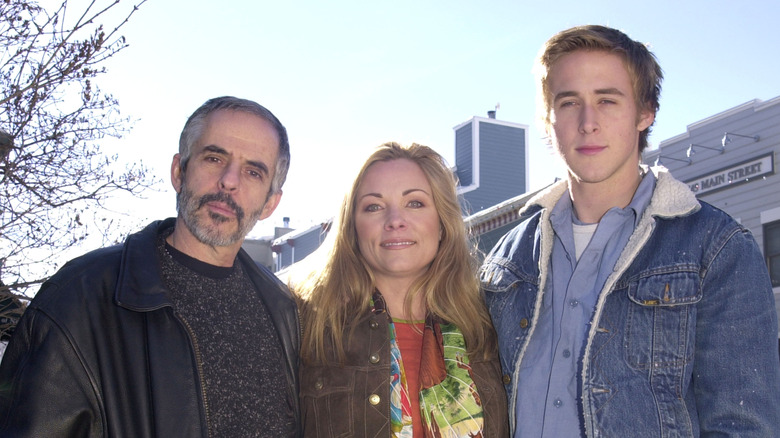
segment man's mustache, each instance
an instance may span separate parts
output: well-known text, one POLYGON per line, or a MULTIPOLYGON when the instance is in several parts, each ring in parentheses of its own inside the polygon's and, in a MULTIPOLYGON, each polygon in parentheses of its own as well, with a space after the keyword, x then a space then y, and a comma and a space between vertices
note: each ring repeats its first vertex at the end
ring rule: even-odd
POLYGON ((199 200, 198 209, 202 207, 206 204, 210 202, 216 201, 225 203, 229 208, 233 210, 236 215, 237 220, 240 222, 243 218, 245 214, 243 209, 233 200, 231 196, 227 194, 222 192, 203 195, 199 200))

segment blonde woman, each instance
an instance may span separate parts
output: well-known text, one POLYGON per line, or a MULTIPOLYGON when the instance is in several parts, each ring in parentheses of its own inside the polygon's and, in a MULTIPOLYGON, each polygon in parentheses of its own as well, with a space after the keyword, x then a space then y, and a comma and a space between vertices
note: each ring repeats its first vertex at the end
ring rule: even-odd
POLYGON ((506 399, 498 362, 495 333, 479 290, 475 262, 461 215, 454 177, 439 154, 427 147, 415 144, 407 148, 392 142, 379 147, 366 161, 347 195, 330 236, 326 259, 306 280, 294 287, 300 298, 303 327, 301 394, 305 437, 363 436, 394 437, 426 436, 499 437, 508 436, 506 399))

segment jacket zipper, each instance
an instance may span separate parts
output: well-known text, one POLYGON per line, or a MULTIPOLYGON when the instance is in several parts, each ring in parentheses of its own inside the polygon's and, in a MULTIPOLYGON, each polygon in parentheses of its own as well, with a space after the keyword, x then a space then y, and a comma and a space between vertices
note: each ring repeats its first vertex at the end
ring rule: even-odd
POLYGON ((188 333, 193 347, 200 387, 205 413, 205 420, 207 428, 207 436, 210 437, 212 436, 211 424, 209 420, 210 415, 210 411, 204 383, 204 372, 203 372, 201 356, 197 340, 189 323, 180 315, 176 313, 177 318, 181 321, 188 333))

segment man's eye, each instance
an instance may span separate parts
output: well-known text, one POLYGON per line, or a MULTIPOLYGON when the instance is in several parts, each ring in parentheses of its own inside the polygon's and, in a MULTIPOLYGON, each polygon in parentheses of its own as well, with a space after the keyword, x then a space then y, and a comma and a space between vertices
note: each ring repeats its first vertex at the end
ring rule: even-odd
POLYGON ((249 170, 248 173, 252 178, 263 179, 263 175, 261 172, 254 170, 249 170))

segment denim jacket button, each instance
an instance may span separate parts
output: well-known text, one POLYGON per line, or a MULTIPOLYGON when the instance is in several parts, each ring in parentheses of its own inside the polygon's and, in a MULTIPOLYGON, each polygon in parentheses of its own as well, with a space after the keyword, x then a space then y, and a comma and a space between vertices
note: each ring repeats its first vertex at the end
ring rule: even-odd
POLYGON ((507 374, 504 374, 502 378, 503 383, 506 385, 510 384, 511 382, 511 376, 507 374))
POLYGON ((378 354, 374 353, 375 354, 371 354, 369 358, 369 362, 373 364, 377 364, 380 360, 380 356, 378 354))
POLYGON ((375 406, 379 404, 381 400, 380 396, 379 396, 376 394, 371 394, 369 397, 369 402, 370 404, 375 406))
POLYGON ((324 385, 321 379, 319 379, 315 382, 314 387, 316 390, 320 390, 322 389, 324 385))
POLYGON ((527 318, 522 318, 519 323, 521 328, 524 329, 528 327, 529 323, 527 318))
POLYGON ((372 319, 369 323, 369 325, 371 329, 375 329, 378 328, 379 324, 377 321, 373 320, 372 319))

